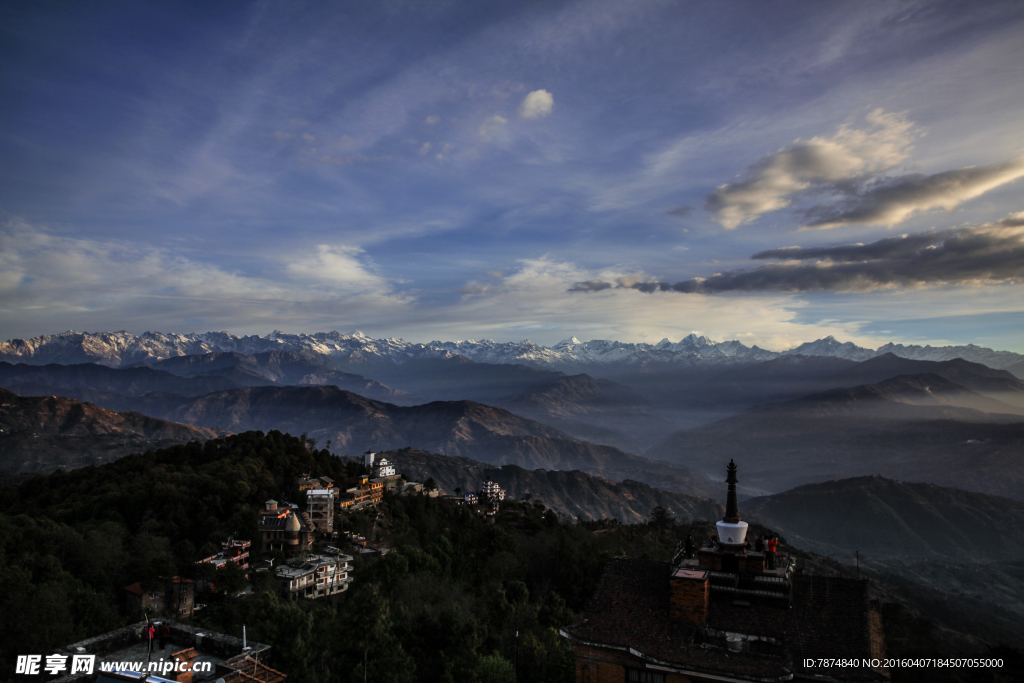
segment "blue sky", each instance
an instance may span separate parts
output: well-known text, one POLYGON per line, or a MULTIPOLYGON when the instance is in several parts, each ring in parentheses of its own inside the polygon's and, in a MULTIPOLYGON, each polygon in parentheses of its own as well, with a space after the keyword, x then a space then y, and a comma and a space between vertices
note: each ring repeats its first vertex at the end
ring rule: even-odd
POLYGON ((553 343, 567 336, 653 342, 694 332, 779 349, 830 334, 857 342, 976 343, 1024 352, 1024 200, 1024 8, 1018 3, 381 2, 300 3, 4 3, 0 13, 0 338, 27 337, 66 330, 310 332, 334 329, 415 340, 485 338, 553 343))

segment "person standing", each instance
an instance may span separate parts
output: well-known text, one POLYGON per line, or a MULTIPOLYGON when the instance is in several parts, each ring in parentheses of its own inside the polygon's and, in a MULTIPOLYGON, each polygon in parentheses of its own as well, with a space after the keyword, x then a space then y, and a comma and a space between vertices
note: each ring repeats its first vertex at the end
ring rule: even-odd
POLYGON ((778 548, 779 541, 773 536, 766 543, 768 550, 767 554, 768 566, 769 569, 775 569, 775 549, 778 548))
POLYGON ((169 626, 166 622, 160 624, 160 628, 156 631, 160 641, 160 649, 163 650, 166 648, 167 641, 171 634, 169 626))
POLYGON ((685 558, 689 559, 694 556, 694 546, 693 542, 692 535, 688 535, 685 542, 684 549, 684 554, 685 558))

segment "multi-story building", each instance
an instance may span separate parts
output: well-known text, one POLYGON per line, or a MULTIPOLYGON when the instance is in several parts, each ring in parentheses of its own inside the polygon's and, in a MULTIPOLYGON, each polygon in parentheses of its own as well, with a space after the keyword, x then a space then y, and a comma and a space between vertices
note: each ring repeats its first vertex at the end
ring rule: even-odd
POLYGON ((331 489, 309 489, 306 491, 307 497, 307 512, 311 520, 316 526, 316 530, 328 534, 333 532, 335 497, 335 491, 331 489))
POLYGON ((296 506, 286 504, 280 505, 276 500, 267 500, 265 504, 265 509, 260 511, 259 526, 262 538, 262 549, 264 553, 273 550, 282 550, 288 554, 311 551, 316 526, 306 513, 300 513, 296 506))
POLYGON ((304 474, 299 479, 299 492, 311 489, 330 489, 334 488, 334 481, 329 477, 313 477, 309 474, 304 474))
POLYGON ((503 501, 505 497, 505 490, 500 487, 499 485, 488 478, 481 491, 482 497, 486 497, 490 502, 499 501, 503 501))
POLYGON ((352 579, 349 574, 352 556, 340 554, 316 555, 310 556, 300 566, 285 565, 278 568, 276 574, 279 587, 292 599, 304 598, 313 599, 335 594, 345 591, 352 579))
POLYGON ((355 487, 348 489, 342 497, 338 499, 338 507, 343 510, 354 510, 378 503, 382 499, 385 481, 379 478, 372 479, 367 475, 361 475, 359 484, 355 487))
POLYGON ((208 563, 213 564, 216 569, 220 569, 230 562, 235 564, 244 570, 249 568, 249 556, 251 541, 232 539, 222 542, 222 550, 218 553, 209 557, 201 559, 197 564, 208 563))
POLYGON ((127 609, 130 614, 144 613, 174 615, 180 618, 190 618, 194 611, 194 581, 178 576, 172 577, 161 577, 155 582, 145 584, 137 582, 124 588, 127 609))

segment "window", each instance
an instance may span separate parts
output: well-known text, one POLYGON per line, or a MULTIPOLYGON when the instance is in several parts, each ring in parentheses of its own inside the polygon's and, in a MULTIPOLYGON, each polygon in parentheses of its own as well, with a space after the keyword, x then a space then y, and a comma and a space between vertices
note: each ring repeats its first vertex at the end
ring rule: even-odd
POLYGON ((665 683, 665 674, 658 672, 634 669, 626 669, 626 683, 665 683))

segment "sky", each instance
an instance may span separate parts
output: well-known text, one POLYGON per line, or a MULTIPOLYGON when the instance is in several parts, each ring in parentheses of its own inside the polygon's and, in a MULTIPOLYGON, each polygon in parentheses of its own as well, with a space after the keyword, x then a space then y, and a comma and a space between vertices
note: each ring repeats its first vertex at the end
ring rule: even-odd
POLYGON ((25 338, 68 330, 265 333, 339 330, 416 341, 476 339, 554 343, 568 337, 654 343, 695 333, 780 350, 829 335, 869 347, 888 342, 980 345, 1024 353, 1024 6, 1017 2, 667 2, 663 1, 509 2, 49 2, 42 0, 0 4, 0 339, 25 338))

